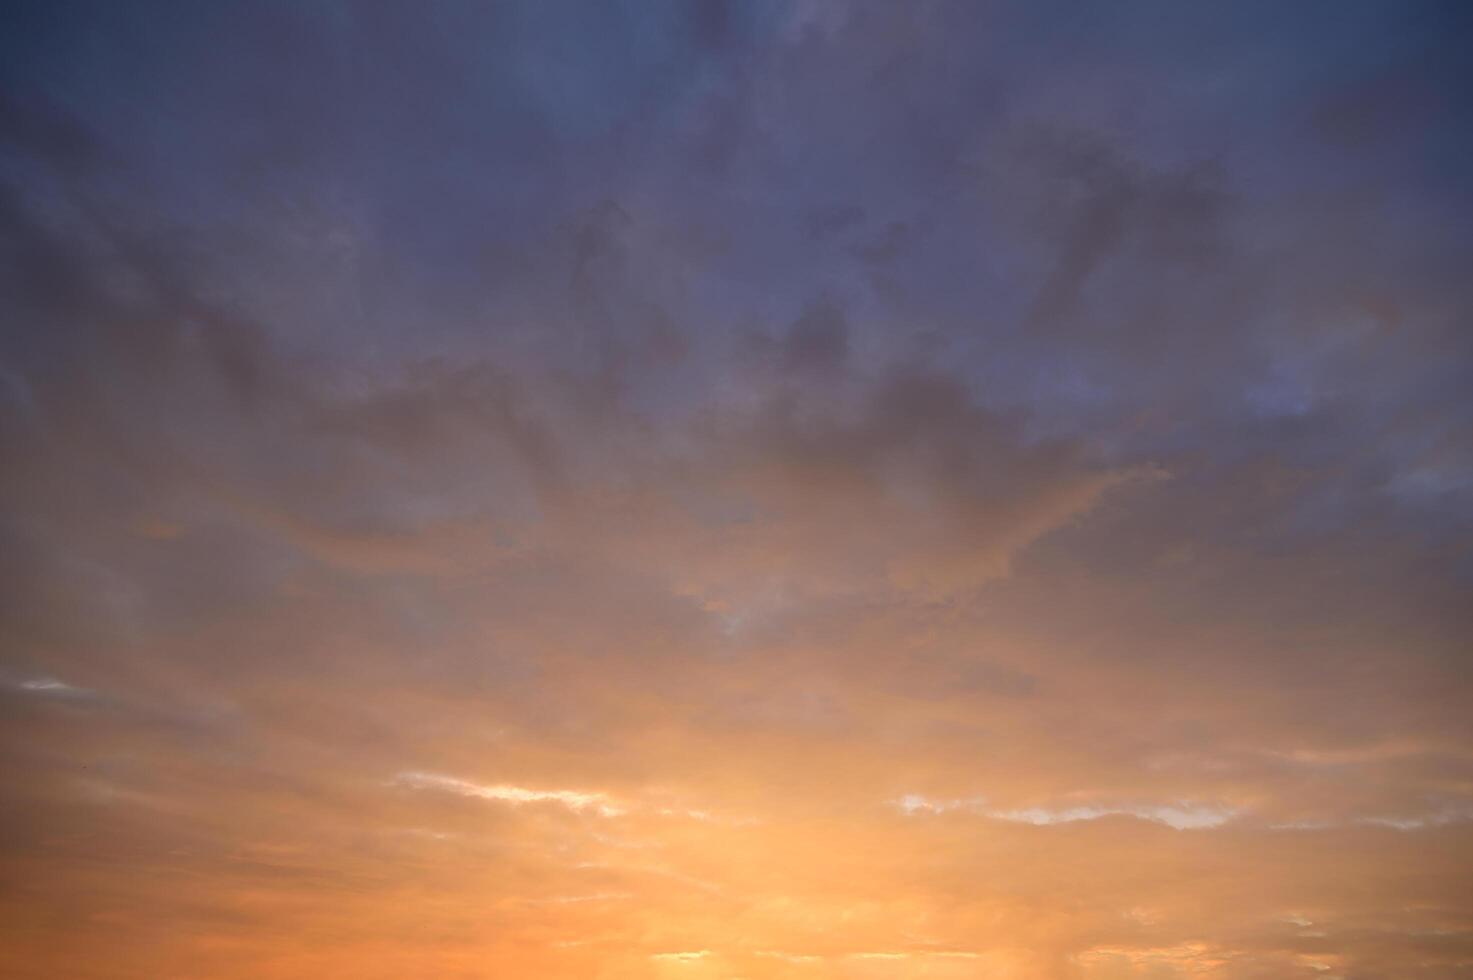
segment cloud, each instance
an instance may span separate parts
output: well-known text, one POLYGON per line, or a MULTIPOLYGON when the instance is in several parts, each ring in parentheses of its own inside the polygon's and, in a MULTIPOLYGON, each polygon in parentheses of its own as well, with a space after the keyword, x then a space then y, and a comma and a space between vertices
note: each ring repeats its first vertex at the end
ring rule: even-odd
POLYGON ((0 620, 0 857, 6 869, 0 972, 50 976, 601 976, 906 972, 917 977, 1386 976, 1447 980, 1467 963, 1470 750, 1468 281, 1466 17, 1439 8, 1114 7, 941 2, 664 5, 424 7, 33 4, 0 32, 0 620))
POLYGON ((1118 806, 1083 806, 1054 809, 1035 807, 1014 810, 988 811, 987 815, 997 819, 1044 826, 1090 820, 1119 815, 1161 823, 1178 830, 1220 827, 1236 816, 1236 811, 1228 808, 1203 806, 1163 805, 1118 806))
POLYGON ((591 810, 604 817, 619 816, 627 811, 615 803, 604 793, 567 790, 537 790, 506 784, 487 785, 447 776, 417 772, 407 772, 396 777, 398 782, 416 788, 439 789, 466 796, 507 803, 517 806, 529 803, 556 802, 576 812, 591 810))
POLYGON ((42 677, 24 680, 13 684, 17 690, 45 697, 53 697, 65 699, 90 699, 95 696, 94 692, 84 688, 77 687, 51 677, 42 677))
POLYGON ((1042 826, 1088 821, 1114 816, 1125 816, 1166 825, 1178 830, 1215 828, 1224 825, 1241 812, 1236 808, 1178 803, 1129 805, 1092 804, 1057 807, 1035 806, 1011 809, 988 808, 983 798, 943 800, 930 799, 917 794, 905 794, 894 803, 907 817, 920 813, 944 814, 955 810, 986 816, 991 819, 1042 826))
POLYGON ((670 952, 651 954, 651 959, 677 962, 681 963, 698 961, 709 957, 714 954, 709 950, 670 952))

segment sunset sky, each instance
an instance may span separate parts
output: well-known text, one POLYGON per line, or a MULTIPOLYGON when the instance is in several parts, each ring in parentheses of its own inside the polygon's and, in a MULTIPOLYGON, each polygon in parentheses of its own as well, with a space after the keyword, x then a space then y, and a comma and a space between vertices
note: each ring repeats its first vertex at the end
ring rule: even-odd
POLYGON ((1452 980, 1473 974, 1473 3, 1420 1, 562 0, 0 2, 0 976, 22 980, 543 980, 1452 980))

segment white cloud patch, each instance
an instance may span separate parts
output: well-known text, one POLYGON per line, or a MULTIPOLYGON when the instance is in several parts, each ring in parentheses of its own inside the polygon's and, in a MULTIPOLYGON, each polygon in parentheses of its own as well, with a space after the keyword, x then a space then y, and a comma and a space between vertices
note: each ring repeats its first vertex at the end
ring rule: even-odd
POLYGON ((1473 821, 1473 806, 1464 805, 1448 807, 1420 814, 1405 814, 1364 816, 1342 819, 1312 819, 1273 823, 1269 825, 1269 829, 1279 831, 1314 831, 1335 830, 1350 827, 1379 827, 1408 832, 1446 826, 1451 824, 1473 821))
POLYGON ((1172 805, 1107 806, 1088 806, 1053 809, 1039 807, 1000 811, 987 811, 987 815, 996 819, 1033 824, 1042 826, 1092 820, 1110 816, 1127 816, 1158 823, 1180 830, 1213 828, 1225 824, 1237 814, 1237 810, 1218 806, 1176 804, 1172 805))
POLYGON ((1420 815, 1377 816, 1360 818, 1355 822, 1365 825, 1385 827, 1405 831, 1412 831, 1467 821, 1473 818, 1473 808, 1448 807, 1444 809, 1420 815))
POLYGON ((671 952, 652 954, 651 959, 660 961, 691 962, 700 960, 713 955, 711 951, 703 949, 694 951, 671 952))
POLYGON ((1224 824, 1239 814, 1237 809, 1220 806, 1179 803, 1135 805, 1089 805, 1058 808, 1038 807, 1011 809, 988 809, 980 799, 933 800, 916 794, 906 794, 893 803, 908 816, 925 813, 939 814, 957 810, 964 810, 999 820, 1043 826, 1093 820, 1111 816, 1127 816, 1158 823, 1180 830, 1213 828, 1224 824))
POLYGON ((530 803, 550 802, 557 803, 577 812, 591 811, 606 817, 618 816, 628 811, 605 793, 568 790, 542 790, 506 784, 481 784, 459 778, 423 772, 400 773, 397 782, 417 788, 444 790, 465 796, 506 803, 518 806, 530 803))
POLYGON ((938 800, 930 799, 917 794, 907 794, 892 802, 908 816, 920 813, 930 813, 939 814, 956 810, 968 810, 979 811, 985 802, 981 799, 963 800, 964 799, 938 800))
POLYGON ((78 687, 52 677, 39 677, 21 681, 12 685, 14 689, 31 694, 46 697, 81 699, 88 699, 96 696, 96 692, 86 688, 78 687))

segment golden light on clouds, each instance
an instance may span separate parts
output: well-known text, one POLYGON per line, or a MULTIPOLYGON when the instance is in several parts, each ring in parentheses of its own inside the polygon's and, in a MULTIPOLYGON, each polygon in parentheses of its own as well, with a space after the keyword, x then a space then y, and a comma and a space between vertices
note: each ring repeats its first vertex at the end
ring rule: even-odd
POLYGON ((7 10, 0 37, 0 961, 14 978, 710 980, 1447 980, 1473 976, 1472 392, 1465 181, 1473 162, 1463 14, 1455 5, 1157 7, 1046 3, 116 5, 65 2, 7 10))

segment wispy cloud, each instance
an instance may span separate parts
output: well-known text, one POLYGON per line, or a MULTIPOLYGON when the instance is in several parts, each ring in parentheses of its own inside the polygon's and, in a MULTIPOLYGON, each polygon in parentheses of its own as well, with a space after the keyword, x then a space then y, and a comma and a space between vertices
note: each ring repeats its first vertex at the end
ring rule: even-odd
POLYGON ((667 952, 652 954, 650 958, 654 960, 679 962, 684 963, 698 961, 709 957, 714 954, 709 950, 702 949, 695 951, 667 952))
POLYGON ((85 688, 75 686, 52 677, 37 677, 16 682, 13 686, 16 690, 40 696, 68 699, 91 699, 97 696, 96 692, 85 688))
POLYGON ((1118 805, 1098 804, 1051 807, 1037 806, 1012 809, 989 808, 983 798, 941 800, 931 799, 915 794, 907 794, 895 801, 895 805, 908 816, 923 813, 939 814, 956 811, 969 812, 999 820, 1045 826, 1095 820, 1113 816, 1126 816, 1167 825, 1179 830, 1211 828, 1221 826, 1240 814, 1240 809, 1223 806, 1179 803, 1118 805))
POLYGON ((1235 818, 1239 811, 1235 808, 1196 805, 1170 804, 1171 805, 1081 806, 1058 808, 1033 807, 1010 810, 988 810, 987 815, 995 819, 1045 826, 1057 824, 1094 820, 1112 816, 1126 816, 1163 824, 1179 830, 1216 828, 1235 818))
POLYGON ((613 817, 625 814, 628 810, 604 793, 561 789, 551 790, 536 789, 506 784, 481 784, 449 776, 420 772, 406 772, 399 775, 396 780, 399 784, 416 788, 442 790, 460 795, 519 806, 530 803, 553 802, 577 812, 591 811, 605 817, 613 817))

